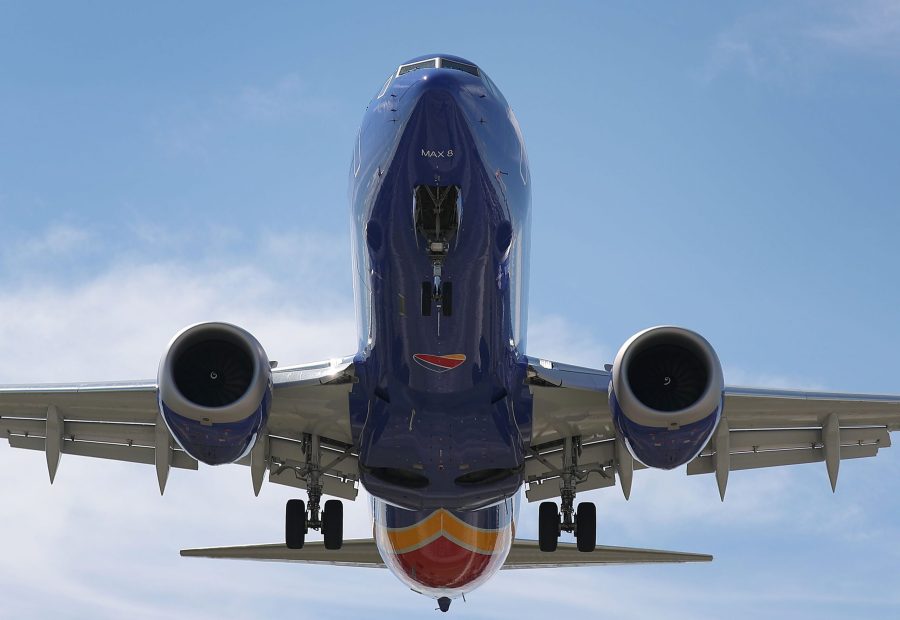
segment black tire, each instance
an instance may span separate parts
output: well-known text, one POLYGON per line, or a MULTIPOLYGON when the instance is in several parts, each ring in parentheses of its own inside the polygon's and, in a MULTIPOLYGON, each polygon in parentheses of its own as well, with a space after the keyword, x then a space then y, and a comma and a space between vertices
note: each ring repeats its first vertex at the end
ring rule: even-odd
POLYGON ((441 285, 442 299, 442 314, 446 317, 452 316, 453 306, 453 291, 452 282, 445 282, 441 285))
POLYGON ((596 507, 594 503, 588 502, 583 502, 578 505, 576 512, 576 535, 577 547, 580 552, 594 552, 596 545, 596 507))
POLYGON ((557 505, 553 502, 542 502, 539 507, 539 547, 542 552, 553 552, 557 549, 560 532, 560 518, 557 505))
POLYGON ((433 287, 432 283, 428 281, 423 281, 421 289, 422 290, 421 297, 421 310, 422 316, 431 316, 432 311, 433 293, 433 287))
POLYGON ((304 501, 297 499, 288 500, 286 505, 285 526, 285 536, 287 549, 302 549, 305 541, 306 528, 306 510, 304 501))
POLYGON ((343 538, 343 506, 341 501, 337 500, 329 500, 325 502, 322 518, 323 524, 322 524, 325 549, 336 550, 342 548, 343 538))

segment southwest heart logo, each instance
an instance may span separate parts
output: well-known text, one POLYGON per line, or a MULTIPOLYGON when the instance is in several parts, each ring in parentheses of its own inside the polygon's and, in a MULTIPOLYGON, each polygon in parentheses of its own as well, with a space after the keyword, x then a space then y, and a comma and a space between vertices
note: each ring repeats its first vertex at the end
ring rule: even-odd
POLYGON ((465 362, 466 358, 464 354, 441 355, 419 354, 414 354, 414 359, 419 365, 434 372, 442 373, 458 367, 465 362))

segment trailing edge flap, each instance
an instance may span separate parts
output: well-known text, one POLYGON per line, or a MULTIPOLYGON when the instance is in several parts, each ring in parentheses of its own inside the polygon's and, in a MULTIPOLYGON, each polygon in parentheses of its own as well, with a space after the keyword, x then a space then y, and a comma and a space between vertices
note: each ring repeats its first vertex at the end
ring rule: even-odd
MULTIPOLYGON (((597 546, 593 552, 579 552, 575 544, 561 543, 555 552, 541 552, 536 541, 516 539, 502 569, 551 568, 620 564, 706 562, 713 560, 711 555, 646 549, 603 546, 597 546)), ((277 561, 375 568, 385 568, 374 539, 345 540, 340 550, 326 550, 322 542, 309 542, 301 549, 289 549, 283 544, 271 544, 191 549, 182 550, 181 555, 185 557, 196 557, 266 561, 277 561)))
POLYGON ((593 552, 580 552, 575 544, 561 542, 555 552, 541 552, 537 541, 525 540, 516 540, 502 569, 555 568, 602 565, 607 564, 675 563, 692 562, 707 562, 713 559, 712 555, 634 548, 603 546, 597 546, 593 552))

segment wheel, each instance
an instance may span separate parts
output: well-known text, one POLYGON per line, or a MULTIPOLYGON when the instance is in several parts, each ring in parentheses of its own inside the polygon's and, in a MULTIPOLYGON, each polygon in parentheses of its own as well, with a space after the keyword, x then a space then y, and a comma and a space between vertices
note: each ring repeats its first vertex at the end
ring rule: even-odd
POLYGON ((306 530, 306 510, 304 501, 298 499, 288 500, 286 506, 285 529, 286 546, 290 549, 300 549, 304 546, 306 530))
POLYGON ((433 293, 433 287, 432 283, 428 281, 423 281, 421 289, 421 310, 422 316, 431 316, 432 311, 433 293))
POLYGON ((341 501, 337 500, 329 500, 325 502, 322 517, 322 530, 325 548, 329 550, 336 550, 342 548, 343 536, 343 506, 341 501))
POLYGON ((453 306, 453 291, 452 282, 445 282, 441 284, 442 306, 442 314, 446 317, 452 316, 453 306))
POLYGON ((582 552, 593 552, 596 546, 596 507, 594 503, 588 502, 583 502, 578 505, 576 513, 576 538, 578 550, 582 552))
POLYGON ((551 552, 556 551, 560 532, 560 518, 557 506, 554 502, 542 502, 539 507, 539 547, 542 552, 551 552))

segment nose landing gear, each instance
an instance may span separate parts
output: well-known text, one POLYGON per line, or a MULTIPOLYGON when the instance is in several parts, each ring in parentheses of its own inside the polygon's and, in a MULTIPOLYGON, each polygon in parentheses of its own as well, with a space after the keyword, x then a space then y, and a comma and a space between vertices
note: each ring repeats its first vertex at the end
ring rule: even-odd
POLYGON ((422 295, 421 299, 423 316, 431 316, 433 304, 436 304, 437 311, 443 316, 448 317, 452 315, 453 307, 453 293, 452 282, 447 281, 441 282, 439 276, 435 278, 436 283, 425 281, 422 284, 422 295))
POLYGON ((434 186, 420 185, 414 189, 414 219, 418 236, 425 239, 425 248, 432 265, 431 279, 422 282, 421 307, 423 316, 432 316, 432 306, 435 306, 439 316, 450 317, 453 311, 453 297, 452 282, 444 280, 443 267, 453 239, 459 230, 461 215, 461 195, 459 186, 434 186))

